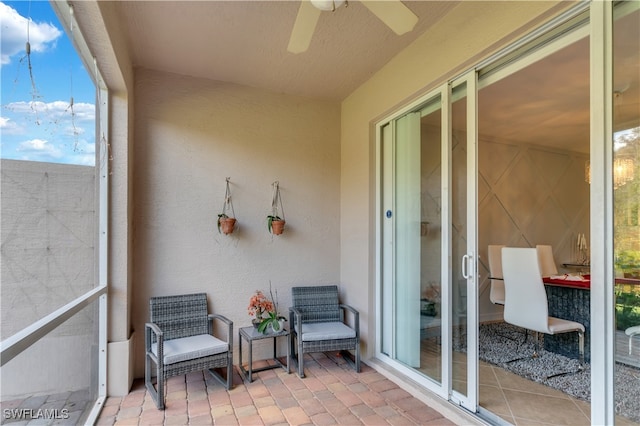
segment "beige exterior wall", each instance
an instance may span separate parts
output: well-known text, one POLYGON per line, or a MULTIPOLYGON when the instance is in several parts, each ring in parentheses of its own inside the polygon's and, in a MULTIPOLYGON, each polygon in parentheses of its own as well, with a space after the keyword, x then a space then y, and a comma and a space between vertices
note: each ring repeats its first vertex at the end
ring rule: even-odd
POLYGON ((361 333, 368 357, 374 354, 375 295, 375 240, 376 230, 374 221, 375 207, 375 138, 374 125, 378 120, 457 74, 520 37, 527 31, 554 14, 571 6, 572 2, 463 2, 449 13, 446 17, 398 55, 368 81, 342 102, 341 141, 341 246, 340 277, 345 290, 345 300, 361 310, 361 333))
MULTIPOLYGON (((232 319, 235 329, 251 325, 246 307, 255 289, 269 290, 269 282, 278 290, 279 309, 286 313, 290 304, 290 287, 298 285, 339 283, 340 244, 338 227, 340 222, 340 119, 339 104, 271 93, 247 87, 139 69, 136 75, 135 98, 134 231, 132 327, 136 332, 136 377, 144 376, 144 324, 148 319, 148 299, 153 296, 204 291, 209 294, 210 310, 232 319), (272 184, 279 180, 287 225, 282 236, 273 236, 267 232, 266 217, 271 212, 272 184), (218 233, 215 221, 223 206, 226 177, 230 177, 233 205, 238 223, 234 233, 226 236, 218 233)), ((257 347, 256 360, 261 349, 267 358, 270 341, 257 347)), ((234 337, 236 364, 238 339, 236 330, 234 337)))
MULTIPOLYGON (((134 73, 128 49, 127 34, 113 24, 119 22, 117 15, 117 3, 100 1, 102 2, 83 2, 74 6, 74 13, 78 21, 82 23, 83 35, 92 55, 96 57, 99 70, 108 88, 108 96, 101 96, 99 107, 108 114, 108 128, 100 129, 101 149, 107 149, 108 153, 100 160, 109 162, 109 182, 108 257, 108 346, 107 350, 108 366, 107 391, 109 395, 118 396, 126 395, 133 381, 133 368, 125 368, 133 363, 132 355, 142 348, 134 348, 131 336, 133 329, 130 318, 132 306, 132 277, 134 265, 132 261, 133 231, 133 145, 134 139, 133 126, 134 118, 133 99, 134 73), (112 22, 109 27, 105 22, 112 22)), ((85 58, 88 64, 94 58, 85 58)))
MULTIPOLYGON (((110 28, 114 36, 89 39, 91 49, 110 59, 100 65, 111 91, 113 125, 109 140, 112 150, 111 241, 109 342, 122 344, 134 330, 135 375, 143 376, 143 325, 147 318, 148 296, 200 290, 208 291, 213 309, 230 317, 238 327, 249 323, 245 311, 248 296, 257 288, 267 289, 269 279, 280 289, 280 308, 289 307, 288 287, 297 284, 340 282, 344 300, 360 309, 364 356, 373 354, 371 329, 375 311, 375 228, 373 223, 375 178, 373 123, 381 117, 515 39, 558 9, 570 7, 573 2, 464 2, 437 25, 402 52, 339 105, 274 94, 246 87, 138 70, 134 91, 131 65, 120 33, 110 28), (288 225, 285 236, 272 239, 266 231, 264 218, 269 211, 272 181, 280 180, 288 225), (221 236, 215 229, 215 218, 221 207, 226 176, 230 176, 239 229, 231 236, 221 236)), ((108 2, 101 3, 94 19, 113 12, 108 2)))

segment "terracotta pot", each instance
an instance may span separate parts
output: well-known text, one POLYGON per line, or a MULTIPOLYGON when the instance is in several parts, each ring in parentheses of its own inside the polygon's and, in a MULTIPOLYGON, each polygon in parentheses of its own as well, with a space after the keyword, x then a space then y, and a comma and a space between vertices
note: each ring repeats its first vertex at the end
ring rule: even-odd
POLYGON ((277 235, 283 234, 283 230, 285 225, 285 221, 283 220, 274 220, 271 222, 272 234, 277 235))
POLYGON ((220 218, 219 221, 220 225, 220 229, 223 234, 229 234, 233 232, 236 221, 236 219, 234 218, 220 218))

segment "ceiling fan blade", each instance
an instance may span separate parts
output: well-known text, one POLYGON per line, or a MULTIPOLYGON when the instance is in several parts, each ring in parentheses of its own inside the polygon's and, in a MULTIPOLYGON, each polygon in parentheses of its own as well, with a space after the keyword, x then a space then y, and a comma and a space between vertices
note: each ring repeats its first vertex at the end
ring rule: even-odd
POLYGON ((301 0, 300 6, 298 12, 291 34, 287 50, 290 52, 295 54, 303 52, 307 50, 309 46, 317 24, 321 11, 313 6, 308 0, 301 0))
POLYGON ((397 34, 401 35, 412 30, 418 21, 418 17, 399 0, 374 1, 362 0, 361 3, 365 6, 391 29, 397 34))

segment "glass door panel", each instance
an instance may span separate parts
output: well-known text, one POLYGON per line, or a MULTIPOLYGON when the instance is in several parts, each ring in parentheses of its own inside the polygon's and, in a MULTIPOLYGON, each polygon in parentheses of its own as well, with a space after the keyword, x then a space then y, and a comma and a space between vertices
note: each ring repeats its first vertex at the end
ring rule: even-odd
POLYGON ((420 272, 421 268, 420 259, 420 118, 419 112, 412 112, 397 120, 396 124, 395 175, 395 227, 395 286, 394 290, 395 310, 395 353, 398 360, 411 367, 420 368, 420 272))
POLYGON ((466 397, 468 388, 467 375, 467 354, 469 346, 467 340, 467 302, 466 298, 467 280, 463 275, 463 269, 468 267, 467 258, 467 194, 467 129, 466 83, 455 88, 455 95, 452 104, 452 128, 450 149, 452 165, 451 182, 451 210, 452 216, 450 232, 453 265, 451 278, 452 310, 451 336, 452 342, 452 385, 453 389, 466 397))
POLYGON ((438 384, 442 383, 442 288, 441 284, 442 244, 441 229, 442 225, 441 154, 442 129, 441 98, 437 95, 410 112, 395 120, 382 128, 381 164, 382 168, 382 264, 381 313, 381 351, 418 374, 438 384))
POLYGON ((451 300, 451 313, 450 346, 452 350, 451 364, 452 380, 452 400, 473 412, 477 411, 478 382, 477 297, 477 182, 477 130, 476 73, 473 69, 459 80, 452 83, 451 98, 451 117, 449 121, 449 156, 451 163, 450 177, 451 191, 449 203, 451 207, 451 215, 449 235, 452 259, 450 288, 451 300))
POLYGON ((638 86, 638 64, 640 60, 640 12, 637 4, 625 3, 614 10, 613 39, 613 77, 613 151, 614 249, 616 317, 615 344, 615 390, 616 424, 640 423, 640 387, 637 380, 631 382, 623 378, 639 377, 640 359, 640 90, 638 86))
POLYGON ((441 147, 442 133, 442 112, 440 96, 420 110, 421 149, 420 156, 420 260, 420 350, 421 356, 420 371, 436 382, 442 383, 443 354, 442 347, 442 325, 443 317, 442 294, 442 213, 442 151, 441 147))
MULTIPOLYGON (((534 419, 547 424, 558 424, 568 415, 578 423, 589 422, 590 374, 579 370, 579 346, 577 333, 540 334, 538 357, 534 358, 535 343, 530 330, 526 339, 523 328, 517 328, 504 320, 503 305, 491 300, 491 275, 501 277, 501 271, 490 271, 487 248, 491 245, 534 248, 538 245, 551 245, 556 272, 543 272, 546 276, 567 274, 567 278, 582 280, 581 274, 589 275, 589 255, 591 198, 588 172, 590 151, 589 138, 589 37, 581 28, 560 38, 533 40, 529 55, 495 69, 479 81, 478 104, 478 180, 479 184, 478 243, 481 283, 478 299, 479 313, 480 407, 512 424, 530 414, 533 397, 542 405, 549 406, 560 397, 573 402, 560 410, 539 410, 534 419), (515 403, 512 389, 531 389, 531 399, 515 403), (495 377, 510 377, 509 387, 495 377), (546 387, 536 388, 534 382, 543 383, 546 387), (557 368, 564 363, 571 367, 557 368), (492 348, 501 348, 498 354, 492 348)), ((548 315, 577 322, 585 327, 585 360, 590 361, 592 291, 563 285, 546 285, 548 315)))
POLYGON ((446 84, 439 92, 415 108, 381 127, 380 163, 381 167, 381 268, 380 309, 381 351, 417 379, 425 378, 424 384, 473 412, 477 406, 477 336, 475 290, 476 280, 474 251, 476 243, 475 172, 475 130, 468 133, 467 128, 475 128, 475 121, 469 119, 469 110, 475 103, 475 96, 467 96, 467 88, 475 89, 475 73, 472 72, 451 90, 446 84))

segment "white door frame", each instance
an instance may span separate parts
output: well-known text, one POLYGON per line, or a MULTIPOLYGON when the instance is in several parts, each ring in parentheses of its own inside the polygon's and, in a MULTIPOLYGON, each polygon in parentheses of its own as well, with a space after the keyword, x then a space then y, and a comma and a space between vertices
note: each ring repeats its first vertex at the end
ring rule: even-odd
MULTIPOLYGON (((466 186, 466 234, 467 240, 466 253, 462 259, 453 259, 452 268, 460 267, 463 278, 466 278, 467 302, 466 310, 467 354, 467 394, 463 395, 456 391, 452 391, 451 399, 473 413, 478 411, 478 317, 478 271, 477 244, 478 234, 477 169, 478 165, 477 134, 477 75, 475 68, 451 83, 452 89, 460 85, 466 85, 466 147, 467 151, 466 164, 467 175, 466 186)), ((450 153, 452 145, 452 135, 451 120, 449 120, 449 128, 448 132, 449 140, 447 148, 450 153)), ((452 371, 452 363, 448 370, 452 371)))
MULTIPOLYGON (((377 335, 375 351, 376 357, 439 396, 453 401, 473 412, 477 411, 478 380, 477 341, 477 279, 475 253, 471 264, 474 271, 467 282, 467 328, 468 338, 475 342, 468 356, 468 395, 453 394, 452 385, 452 295, 452 268, 460 267, 461 259, 452 259, 451 222, 451 152, 452 140, 451 109, 451 86, 447 82, 394 114, 380 121, 376 126, 376 224, 376 255, 379 262, 376 274, 376 324, 377 335), (392 229, 384 225, 393 223, 385 214, 390 210, 392 217, 395 212, 393 202, 384 194, 392 188, 392 180, 384 176, 385 170, 393 173, 392 149, 384 144, 392 143, 395 136, 394 121, 439 96, 442 103, 442 185, 442 277, 441 301, 443 310, 441 321, 442 361, 442 375, 440 383, 436 383, 403 364, 395 360, 393 333, 389 336, 393 321, 392 309, 384 307, 382 303, 393 303, 393 296, 383 292, 383 281, 393 278, 393 257, 384 249, 395 236, 392 229), (391 320, 384 317, 391 315, 391 320)), ((476 175, 477 163, 477 118, 476 75, 474 71, 453 83, 466 82, 473 95, 467 97, 468 110, 474 113, 468 113, 467 127, 475 130, 468 132, 467 145, 474 148, 468 151, 467 166, 467 186, 473 190, 467 192, 467 228, 471 235, 467 242, 467 252, 476 253, 477 229, 476 175)))

